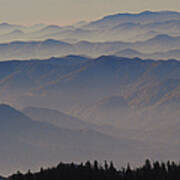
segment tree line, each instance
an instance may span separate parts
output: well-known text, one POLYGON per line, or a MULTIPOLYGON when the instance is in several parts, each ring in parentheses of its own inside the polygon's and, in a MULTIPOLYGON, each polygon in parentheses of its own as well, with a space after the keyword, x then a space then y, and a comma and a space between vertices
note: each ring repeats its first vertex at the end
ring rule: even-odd
POLYGON ((151 162, 150 160, 146 160, 143 166, 137 168, 133 168, 128 164, 126 168, 122 168, 121 170, 116 169, 114 166, 113 162, 107 163, 107 161, 105 161, 103 165, 100 165, 97 160, 92 163, 89 161, 85 162, 87 163, 75 164, 73 163, 69 164, 61 163, 57 165, 57 167, 50 168, 46 169, 41 168, 39 172, 33 173, 29 170, 27 173, 23 174, 19 171, 15 174, 9 177, 10 180, 75 180, 73 179, 82 180, 180 180, 180 164, 175 164, 177 163, 168 161, 167 163, 161 162, 155 161, 157 162, 151 162))

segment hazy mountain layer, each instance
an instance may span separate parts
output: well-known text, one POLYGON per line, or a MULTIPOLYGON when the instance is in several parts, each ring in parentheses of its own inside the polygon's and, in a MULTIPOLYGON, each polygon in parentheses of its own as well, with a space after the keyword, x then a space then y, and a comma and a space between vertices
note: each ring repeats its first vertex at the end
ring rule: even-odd
POLYGON ((19 169, 36 168, 43 164, 49 166, 60 161, 80 161, 97 159, 101 161, 108 160, 113 160, 120 166, 129 161, 134 163, 141 162, 146 158, 165 160, 177 160, 180 155, 180 142, 178 138, 180 134, 180 61, 167 59, 180 59, 180 13, 169 11, 154 12, 147 11, 137 14, 119 14, 111 15, 95 21, 86 23, 80 23, 70 26, 63 27, 56 25, 36 25, 29 27, 5 23, 0 24, 0 102, 5 104, 0 104, 0 168, 2 173, 6 174, 19 169), (13 108, 22 109, 22 111, 13 108))
POLYGON ((63 58, 46 60, 18 61, 0 62, 1 72, 0 77, 1 97, 1 101, 16 104, 21 107, 26 106, 34 106, 52 108, 71 114, 89 123, 102 124, 119 128, 126 128, 136 130, 142 128, 150 131, 155 128, 164 126, 165 129, 168 122, 169 124, 169 119, 173 119, 171 123, 175 125, 178 121, 180 93, 179 94, 180 84, 180 65, 179 61, 172 60, 166 61, 159 61, 122 58, 111 56, 105 56, 94 59, 90 59, 74 56, 63 58), (153 126, 153 119, 159 119, 153 126))
POLYGON ((93 57, 104 55, 115 55, 125 57, 137 57, 153 59, 153 58, 160 59, 179 58, 180 56, 179 50, 180 46, 180 36, 176 37, 170 36, 163 34, 154 37, 145 41, 140 41, 133 43, 128 43, 120 41, 108 42, 92 42, 82 41, 75 43, 68 43, 61 41, 50 39, 43 41, 26 41, 28 42, 20 41, 0 44, 0 60, 21 59, 49 58, 53 56, 63 56, 71 54, 77 54, 75 55, 83 54, 87 56, 93 57))
POLYGON ((56 110, 44 108, 32 107, 27 107, 23 109, 23 112, 34 120, 42 122, 46 122, 62 128, 75 129, 85 129, 94 128, 95 126, 95 125, 88 123, 85 122, 77 118, 64 113, 60 112, 56 110))
POLYGON ((180 28, 180 13, 171 11, 162 11, 156 12, 147 11, 137 14, 121 13, 107 16, 92 22, 84 23, 79 23, 69 26, 64 26, 66 27, 50 24, 52 25, 45 25, 41 24, 27 27, 23 26, 5 23, 0 24, 0 42, 4 42, 18 40, 44 40, 50 38, 61 40, 65 40, 69 42, 79 41, 83 40, 90 41, 137 41, 150 39, 159 34, 166 34, 176 36, 180 36, 179 30, 180 28))
POLYGON ((0 24, 0 60, 19 59, 49 58, 53 56, 65 56, 70 54, 83 55, 94 57, 105 55, 114 55, 131 58, 135 57, 153 59, 180 59, 180 53, 179 51, 180 47, 180 13, 171 11, 166 11, 154 12, 147 11, 137 14, 127 14, 129 13, 111 15, 95 21, 86 23, 80 23, 70 26, 46 25, 41 24, 28 27, 5 23, 0 24))
MULTIPOLYGON (((33 168, 33 169, 37 168, 44 163, 45 166, 53 163, 57 163, 60 161, 77 161, 75 162, 83 161, 88 159, 91 160, 98 159, 102 161, 105 159, 109 160, 114 159, 119 156, 120 157, 122 156, 121 160, 125 159, 124 164, 128 157, 132 157, 135 163, 137 159, 145 158, 139 152, 139 147, 142 147, 142 149, 147 149, 146 145, 137 141, 123 138, 115 138, 98 132, 90 129, 82 129, 82 127, 78 130, 65 129, 59 126, 53 126, 47 123, 34 121, 27 116, 11 107, 7 105, 2 104, 0 107, 0 140, 1 144, 0 159, 1 163, 0 167, 3 174, 12 173, 13 171, 22 170, 33 168), (131 150, 135 149, 137 148, 136 152, 131 150), (127 149, 130 149, 128 152, 127 149)), ((74 121, 73 117, 69 121, 75 122, 74 121)), ((122 161, 120 162, 116 161, 118 164, 123 163, 122 161)), ((60 119, 63 117, 59 117, 60 119)))
MULTIPOLYGON (((138 58, 131 59, 112 56, 104 56, 94 59, 90 59, 78 56, 70 56, 62 58, 52 58, 48 60, 13 61, 1 62, 0 65, 1 70, 0 77, 0 83, 2 95, 3 97, 18 94, 16 98, 17 100, 19 95, 23 101, 23 96, 29 96, 33 102, 33 96, 39 95, 38 99, 42 97, 55 96, 58 102, 58 98, 62 98, 62 103, 66 98, 66 101, 71 100, 72 104, 76 104, 81 103, 81 99, 85 98, 84 101, 88 103, 92 101, 100 99, 104 97, 115 95, 120 95, 126 99, 128 105, 134 105, 138 107, 142 105, 149 106, 160 102, 165 103, 165 101, 170 102, 167 97, 168 93, 173 93, 173 97, 177 94, 179 85, 180 69, 180 62, 175 60, 164 61, 142 60, 138 58), (134 100, 139 94, 142 96, 144 92, 142 99, 138 97, 138 101, 134 100), (80 95, 82 98, 78 99, 80 95), (154 97, 152 99, 148 96, 154 97), (86 96, 88 92, 89 96, 86 96), (146 96, 148 100, 145 100, 146 96)), ((49 103, 45 103, 45 105, 51 103, 51 100, 49 103)), ((58 104, 62 104, 60 100, 58 104)))
POLYGON ((124 162, 130 161, 136 162, 144 159, 148 157, 162 159, 177 159, 179 156, 179 140, 178 138, 180 130, 179 117, 180 113, 179 109, 180 105, 180 62, 175 60, 164 61, 146 60, 142 60, 138 58, 131 59, 112 56, 104 56, 94 59, 71 55, 63 58, 53 58, 44 60, 8 61, 0 63, 0 96, 1 102, 12 104, 17 107, 22 108, 28 106, 33 107, 24 109, 24 114, 6 105, 0 105, 0 125, 1 152, 2 172, 7 172, 7 166, 9 171, 39 166, 41 164, 48 164, 59 162, 60 160, 69 161, 80 161, 89 159, 114 160, 119 164, 117 156, 123 158, 124 162))

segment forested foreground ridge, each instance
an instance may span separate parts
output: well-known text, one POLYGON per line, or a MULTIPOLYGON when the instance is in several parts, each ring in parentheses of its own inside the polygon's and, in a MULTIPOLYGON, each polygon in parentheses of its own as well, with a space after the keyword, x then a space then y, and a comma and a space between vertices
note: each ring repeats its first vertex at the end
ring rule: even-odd
POLYGON ((73 179, 84 180, 102 180, 100 179, 107 180, 179 180, 180 178, 180 164, 175 164, 177 163, 168 161, 167 163, 155 161, 156 162, 151 162, 147 159, 142 167, 137 168, 133 168, 128 164, 126 168, 122 168, 121 170, 117 170, 113 164, 113 162, 108 163, 105 161, 104 165, 98 163, 98 161, 94 161, 92 164, 89 160, 85 164, 82 163, 78 165, 73 163, 69 164, 60 163, 57 167, 46 169, 41 168, 40 172, 35 173, 31 173, 30 169, 25 175, 18 171, 16 174, 13 175, 8 179, 13 180, 69 180, 73 179))

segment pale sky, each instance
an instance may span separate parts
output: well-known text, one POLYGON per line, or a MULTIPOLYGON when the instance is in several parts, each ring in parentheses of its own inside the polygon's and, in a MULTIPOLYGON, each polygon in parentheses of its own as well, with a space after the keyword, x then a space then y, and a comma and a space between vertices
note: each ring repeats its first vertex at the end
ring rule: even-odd
POLYGON ((106 15, 117 13, 130 12, 138 12, 146 10, 150 10, 154 11, 159 10, 171 10, 180 11, 180 0, 0 0, 0 22, 6 22, 20 24, 25 24, 27 25, 39 23, 54 24, 65 25, 74 23, 79 21, 86 20, 92 20, 97 19, 106 15))

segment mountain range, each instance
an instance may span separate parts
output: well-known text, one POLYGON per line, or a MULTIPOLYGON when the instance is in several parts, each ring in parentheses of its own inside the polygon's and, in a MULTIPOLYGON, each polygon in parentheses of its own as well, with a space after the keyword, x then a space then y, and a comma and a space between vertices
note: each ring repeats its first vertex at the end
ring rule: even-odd
POLYGON ((50 39, 43 41, 26 41, 28 42, 20 41, 15 41, 13 42, 0 44, 0 60, 25 59, 49 58, 53 56, 57 57, 64 56, 71 54, 80 55, 85 55, 91 57, 96 57, 104 55, 113 55, 132 58, 132 57, 136 57, 152 59, 163 59, 165 60, 173 58, 175 59, 180 57, 180 37, 173 37, 165 34, 161 34, 154 37, 154 38, 144 41, 140 41, 133 43, 128 43, 119 41, 113 42, 92 42, 82 41, 75 43, 69 43, 61 41, 50 39))
POLYGON ((30 106, 30 107, 23 110, 30 118, 39 122, 44 121, 53 125, 71 129, 80 127, 83 128, 89 127, 108 135, 117 137, 132 138, 146 142, 147 140, 152 143, 162 143, 165 147, 170 146, 177 148, 179 142, 172 139, 177 136, 179 125, 178 121, 180 102, 180 62, 175 60, 162 61, 158 60, 142 60, 138 58, 128 59, 130 58, 122 58, 114 56, 103 56, 95 59, 77 56, 69 56, 62 58, 54 58, 43 60, 7 61, 0 63, 0 76, 1 102, 16 105, 19 109, 30 106), (72 118, 75 124, 68 121, 72 118), (60 121, 66 119, 66 124, 60 121), (51 111, 47 109, 56 109, 51 111))
POLYGON ((115 14, 106 16, 100 19, 90 22, 82 22, 68 26, 60 26, 51 24, 49 25, 45 25, 41 24, 27 27, 27 26, 18 25, 5 23, 0 23, 0 40, 1 42, 17 40, 44 40, 49 38, 59 40, 71 40, 80 41, 84 40, 89 41, 133 41, 146 40, 152 38, 156 35, 161 34, 165 34, 173 36, 180 36, 179 30, 180 26, 180 12, 166 11, 153 12, 151 11, 145 11, 137 14, 123 13, 115 14), (15 31, 22 32, 20 33, 12 33, 15 31), (10 32, 11 36, 7 36, 10 32))
POLYGON ((180 134, 180 125, 179 121, 180 111, 180 60, 180 30, 180 12, 164 11, 156 12, 146 11, 136 14, 129 13, 110 15, 91 22, 82 22, 69 26, 49 25, 39 24, 27 27, 19 25, 4 23, 0 23, 0 148, 0 168, 3 175, 19 170, 26 170, 30 168, 36 171, 41 165, 50 166, 62 161, 67 162, 71 161, 78 162, 97 159, 101 161, 112 160, 120 167, 129 161, 135 165, 142 162, 147 158, 161 160, 177 160, 179 156, 180 142, 178 138, 180 134))
POLYGON ((96 57, 104 55, 109 55, 124 56, 129 58, 136 57, 147 59, 179 59, 180 55, 179 51, 180 47, 180 13, 171 11, 161 11, 157 12, 145 11, 137 14, 131 14, 129 13, 109 15, 97 20, 90 22, 82 22, 68 26, 61 26, 52 24, 48 25, 40 24, 27 27, 19 25, 4 23, 0 23, 0 60, 24 59, 45 58, 65 56, 69 55, 69 54, 84 55, 92 57, 96 57))
MULTIPOLYGON (((63 97, 66 93, 66 102, 69 98, 72 104, 76 103, 77 95, 85 95, 87 102, 95 101, 91 98, 86 97, 87 92, 94 96, 98 95, 100 100, 102 95, 102 97, 114 94, 121 94, 128 99, 129 103, 137 106, 142 105, 150 105, 158 102, 160 98, 163 104, 167 98, 168 93, 174 93, 179 86, 180 69, 180 62, 175 60, 162 61, 160 60, 143 60, 136 58, 131 59, 113 56, 103 56, 94 59, 86 57, 76 56, 71 55, 66 57, 58 58, 52 58, 44 60, 34 60, 16 61, 18 60, 10 61, 0 62, 0 78, 1 96, 12 95, 17 93, 22 96, 21 101, 24 95, 32 99, 36 94, 40 97, 52 95, 55 91, 54 97, 57 93, 63 97), (155 101, 151 98, 144 101, 145 96, 138 102, 132 99, 140 93, 141 95, 141 89, 145 92, 147 97, 153 93, 155 97, 155 101), (153 92, 154 87, 157 91, 153 92), (122 94, 125 90, 126 94, 122 94), (129 88, 130 85, 134 88, 129 88), (73 92, 74 99, 72 96, 73 92)), ((19 99, 17 95, 15 99, 19 99)), ((166 100, 168 103, 171 100, 166 100)))

